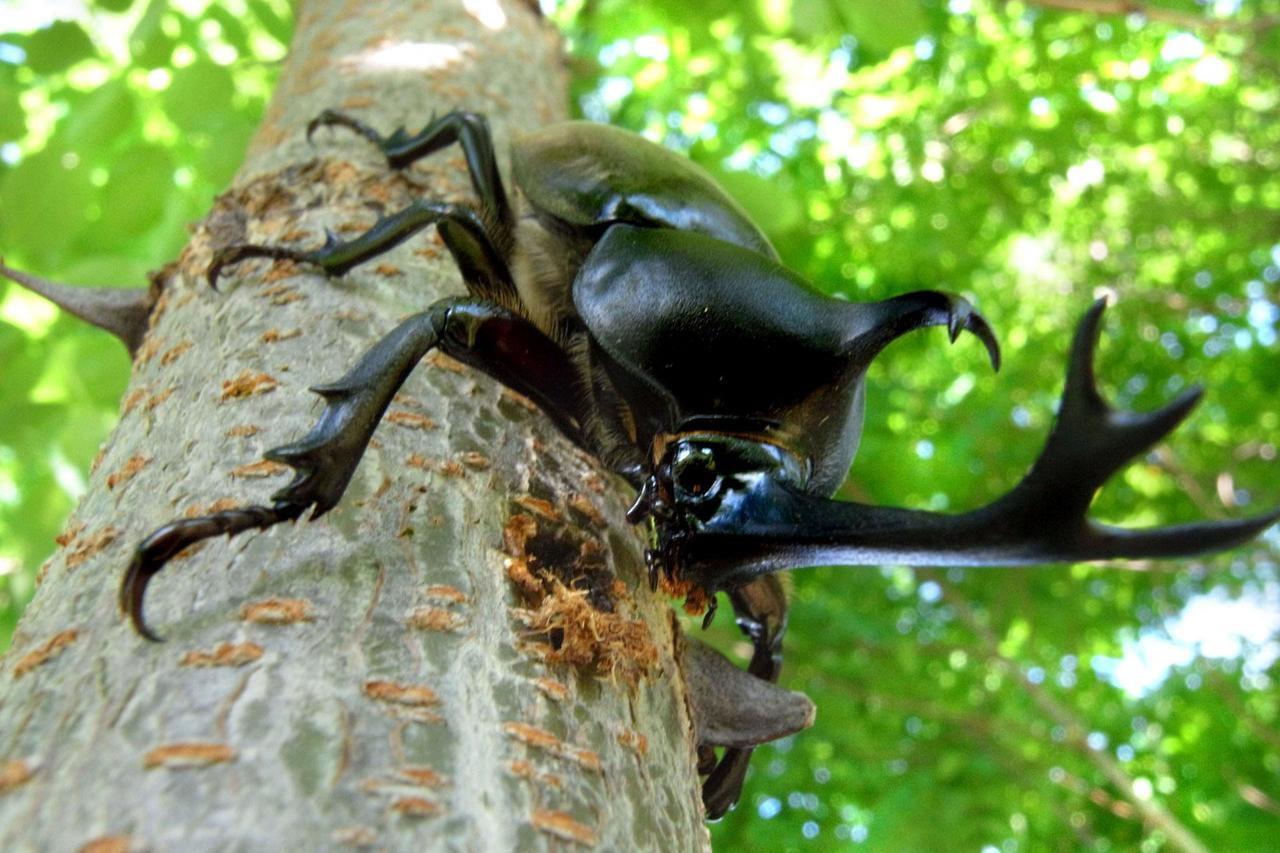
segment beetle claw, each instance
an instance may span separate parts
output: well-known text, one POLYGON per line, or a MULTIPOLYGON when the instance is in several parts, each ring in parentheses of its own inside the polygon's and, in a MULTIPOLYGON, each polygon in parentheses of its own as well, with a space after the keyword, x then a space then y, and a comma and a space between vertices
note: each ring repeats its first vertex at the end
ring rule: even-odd
POLYGON ((218 279, 226 267, 254 258, 269 258, 273 260, 288 260, 298 262, 310 261, 309 253, 285 248, 250 244, 239 244, 220 248, 214 253, 206 273, 207 281, 212 289, 217 290, 218 279))
POLYGON ((718 601, 714 594, 710 597, 708 609, 704 616, 702 623, 703 630, 709 629, 714 620, 718 606, 718 601))
POLYGON ((651 592, 656 592, 659 584, 659 575, 661 567, 660 553, 655 549, 650 548, 645 550, 644 557, 647 569, 648 581, 651 592))

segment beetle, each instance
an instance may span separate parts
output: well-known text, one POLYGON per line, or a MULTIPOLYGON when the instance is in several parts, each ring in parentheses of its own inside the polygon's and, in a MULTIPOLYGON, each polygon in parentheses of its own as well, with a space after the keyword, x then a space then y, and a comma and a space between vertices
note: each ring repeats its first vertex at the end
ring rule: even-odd
MULTIPOLYGON (((1234 546, 1251 538, 1280 516, 1275 512, 1246 519, 1133 530, 1098 525, 1085 514, 1093 495, 1108 477, 1177 426, 1201 396, 1193 388, 1160 410, 1142 414, 1113 410, 1095 388, 1092 363, 1105 303, 1090 307, 1074 336, 1058 418, 1037 461, 1014 489, 984 508, 953 515, 832 500, 856 453, 862 426, 866 367, 889 342, 919 327, 945 325, 953 342, 966 331, 982 342, 995 369, 1001 354, 989 323, 962 297, 929 289, 870 303, 848 303, 824 295, 781 264, 767 237, 703 169, 661 146, 611 126, 582 122, 556 124, 517 138, 510 153, 519 209, 507 194, 485 117, 461 110, 433 119, 416 135, 400 129, 387 136, 345 114, 326 110, 308 125, 308 139, 321 127, 346 128, 377 144, 395 169, 451 145, 460 144, 477 201, 474 205, 421 199, 346 242, 330 235, 318 250, 236 244, 217 251, 207 273, 213 287, 227 267, 250 258, 289 259, 338 276, 434 224, 461 272, 469 295, 445 298, 400 323, 339 380, 313 388, 326 403, 317 423, 304 438, 264 454, 297 472, 271 502, 168 523, 141 542, 121 584, 121 606, 142 636, 157 640, 142 616, 146 585, 172 555, 199 540, 324 514, 339 501, 383 412, 410 371, 429 350, 439 349, 535 401, 563 433, 637 490, 628 521, 651 523, 650 582, 665 574, 706 592, 714 610, 715 592, 725 591, 754 650, 746 672, 767 683, 778 678, 787 606, 777 572, 815 564, 977 566, 1184 555, 1234 546)), ((753 742, 731 743, 718 763, 704 762, 707 816, 722 816, 737 800, 753 742)))

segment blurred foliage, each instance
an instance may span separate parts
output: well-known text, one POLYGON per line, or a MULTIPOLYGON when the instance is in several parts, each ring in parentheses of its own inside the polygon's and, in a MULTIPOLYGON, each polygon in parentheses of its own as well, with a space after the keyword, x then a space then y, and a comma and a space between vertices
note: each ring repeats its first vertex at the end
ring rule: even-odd
MULTIPOLYGON (((262 114, 290 33, 286 0, 252 0, 223 3, 109 0, 88 4, 5 0, 0 18, 0 251, 9 265, 61 281, 100 286, 146 286, 146 272, 174 258, 186 241, 188 224, 203 216, 215 194, 225 189, 262 114)), ((0 284, 0 571, 0 633, 5 647, 19 612, 33 592, 35 569, 50 553, 67 514, 84 489, 90 465, 115 420, 130 368, 120 344, 10 284, 0 284)))
MULTIPOLYGON (((1098 369, 1119 404, 1150 409, 1192 381, 1207 386, 1207 400, 1170 442, 1114 479, 1093 510, 1112 523, 1142 524, 1241 514, 1273 505, 1280 408, 1276 325, 1280 312, 1280 0, 1027 1, 711 0, 701 3, 570 0, 549 11, 568 36, 578 110, 683 149, 722 179, 769 232, 786 261, 830 293, 866 301, 925 286, 969 294, 1001 334, 1006 368, 993 377, 972 339, 949 348, 937 329, 896 343, 871 372, 867 433, 845 492, 849 497, 942 510, 971 508, 1007 490, 1034 456, 1051 422, 1071 328, 1091 299, 1113 295, 1098 369)), ((1229 555, 1165 565, 938 572, 821 569, 797 573, 785 680, 819 704, 815 729, 758 751, 742 805, 712 832, 722 849, 776 851, 854 846, 879 850, 1266 849, 1280 833, 1280 592, 1275 536, 1229 555)), ((13 265, 77 283, 135 285, 183 244, 184 228, 225 184, 264 105, 290 26, 283 1, 103 0, 54 22, 50 3, 10 1, 0 38, 0 245, 13 265)), ((112 421, 129 366, 118 346, 10 288, 0 292, 0 535, 1 629, 10 627, 112 421)), ((744 645, 723 618, 713 639, 740 653, 744 645)))

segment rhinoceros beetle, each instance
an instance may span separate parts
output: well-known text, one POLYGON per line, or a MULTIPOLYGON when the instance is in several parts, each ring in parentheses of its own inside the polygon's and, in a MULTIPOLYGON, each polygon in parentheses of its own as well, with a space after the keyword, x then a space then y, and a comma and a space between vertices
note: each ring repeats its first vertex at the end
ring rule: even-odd
MULTIPOLYGON (((1105 479, 1174 428, 1200 397, 1195 388, 1158 411, 1137 415, 1108 407, 1094 385, 1092 358, 1104 304, 1093 304, 1075 334, 1058 419, 1039 458, 1016 488, 986 507, 955 515, 831 500, 856 452, 862 425, 865 370, 877 354, 895 338, 922 326, 945 325, 953 342, 966 330, 982 342, 997 370, 1000 352, 989 324, 960 296, 926 289, 863 305, 824 296, 782 265, 765 235, 701 168, 656 144, 610 126, 581 122, 557 124, 516 139, 511 155, 514 182, 524 200, 518 215, 504 188, 485 117, 462 111, 435 118, 417 135, 400 130, 386 137, 347 115, 326 111, 307 127, 346 127, 378 145, 396 169, 451 144, 461 144, 478 205, 420 200, 345 243, 330 236, 319 250, 236 244, 217 252, 207 274, 212 285, 228 266, 255 256, 304 262, 338 276, 434 223, 466 282, 468 295, 444 299, 399 324, 338 381, 313 388, 326 402, 318 423, 303 439, 264 454, 295 469, 297 475, 269 503, 171 522, 143 540, 122 582, 121 605, 141 634, 155 640, 142 615, 148 580, 176 553, 198 540, 325 513, 339 501, 383 412, 407 375, 428 351, 438 348, 535 401, 562 432, 638 490, 627 519, 652 522, 651 582, 662 572, 713 593, 725 590, 755 650, 747 672, 770 683, 778 677, 787 605, 776 571, 823 564, 981 566, 1183 555, 1235 546, 1272 524, 1278 513, 1241 520, 1133 530, 1103 526, 1085 517, 1088 504, 1105 479)), ((711 767, 702 792, 709 816, 720 817, 737 799, 751 746, 735 745, 711 767)))

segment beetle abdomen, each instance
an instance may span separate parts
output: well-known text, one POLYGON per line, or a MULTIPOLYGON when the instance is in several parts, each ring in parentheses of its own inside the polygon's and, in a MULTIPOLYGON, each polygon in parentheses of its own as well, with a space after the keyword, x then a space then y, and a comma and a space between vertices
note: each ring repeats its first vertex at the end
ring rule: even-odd
POLYGON ((776 251, 740 206, 702 169, 684 157, 636 135, 611 126, 587 122, 568 122, 544 128, 518 138, 511 150, 514 180, 534 208, 580 228, 618 223, 645 225, 702 233, 776 260, 776 251))

